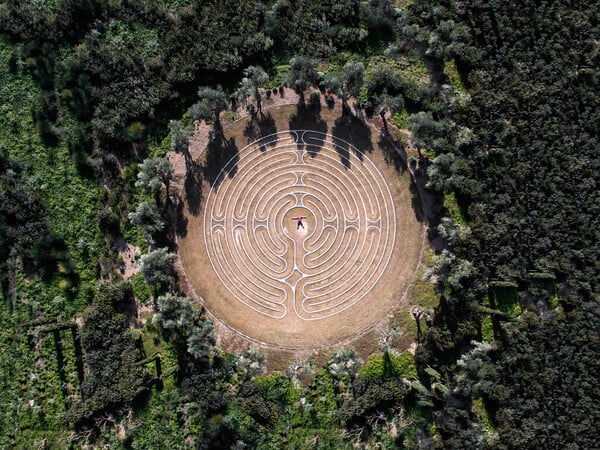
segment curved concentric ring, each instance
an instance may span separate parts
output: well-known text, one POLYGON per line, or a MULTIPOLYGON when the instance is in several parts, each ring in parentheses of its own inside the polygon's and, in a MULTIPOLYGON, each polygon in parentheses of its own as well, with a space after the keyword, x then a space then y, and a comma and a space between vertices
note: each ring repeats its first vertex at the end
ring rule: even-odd
POLYGON ((295 130, 272 134, 245 147, 224 167, 218 184, 212 187, 207 197, 204 212, 204 240, 209 261, 217 277, 242 308, 247 308, 269 318, 282 319, 293 315, 304 321, 314 321, 333 316, 361 302, 373 288, 386 270, 395 246, 396 229, 394 203, 383 176, 367 156, 349 143, 330 135, 313 131, 295 130), (295 219, 303 216, 301 227, 295 219), (236 173, 231 178, 224 173, 236 173))

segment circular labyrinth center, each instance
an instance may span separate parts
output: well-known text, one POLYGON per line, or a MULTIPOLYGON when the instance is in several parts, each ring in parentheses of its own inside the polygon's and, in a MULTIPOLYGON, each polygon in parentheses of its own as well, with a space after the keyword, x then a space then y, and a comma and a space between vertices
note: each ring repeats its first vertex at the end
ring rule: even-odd
POLYGON ((284 228, 287 234, 291 236, 295 239, 302 238, 306 236, 310 226, 310 224, 314 224, 315 218, 314 213, 308 209, 303 207, 294 207, 287 212, 284 219, 284 228))
MULTIPOLYGON (((394 200, 384 176, 368 156, 347 142, 330 135, 313 131, 284 131, 265 137, 244 147, 226 166, 206 195, 200 240, 204 243, 203 248, 195 248, 199 260, 208 260, 210 270, 189 277, 203 295, 208 309, 234 330, 254 340, 284 347, 301 348, 331 345, 366 329, 384 317, 400 299, 399 282, 386 274, 391 263, 398 265, 405 245, 397 245, 397 218, 394 200)), ((184 241, 180 247, 184 264, 197 256, 187 257, 188 247, 184 241)), ((197 242, 194 237, 187 236, 185 240, 197 242)))
POLYGON ((378 170, 365 155, 346 142, 312 131, 275 134, 259 142, 265 151, 242 151, 223 170, 236 173, 232 178, 220 177, 223 181, 211 190, 206 203, 204 232, 207 252, 217 276, 243 308, 247 308, 273 319, 281 319, 291 315, 306 321, 320 320, 344 311, 364 299, 385 271, 394 248, 395 228, 393 200, 385 182, 378 170))

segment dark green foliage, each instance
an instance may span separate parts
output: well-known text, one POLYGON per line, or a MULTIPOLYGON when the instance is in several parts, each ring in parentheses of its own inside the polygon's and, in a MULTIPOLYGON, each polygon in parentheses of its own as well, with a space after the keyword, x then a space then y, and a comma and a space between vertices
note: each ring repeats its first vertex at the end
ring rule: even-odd
POLYGON ((483 381, 491 385, 484 394, 484 399, 493 415, 500 438, 499 448, 528 448, 551 447, 560 442, 568 443, 575 442, 582 448, 591 448, 596 445, 597 440, 592 431, 600 418, 597 407, 600 397, 596 382, 600 367, 597 357, 600 351, 597 333, 600 326, 600 310, 597 299, 580 304, 577 309, 563 316, 555 316, 544 322, 534 316, 523 318, 518 327, 511 327, 504 341, 510 346, 496 356, 495 371, 484 374, 483 381))
POLYGON ((471 228, 478 241, 474 246, 478 252, 477 258, 491 277, 524 276, 526 271, 547 271, 561 274, 558 278, 570 285, 597 290, 597 259, 593 255, 597 240, 594 222, 599 212, 593 191, 585 195, 583 186, 593 186, 598 159, 593 156, 597 147, 598 97, 593 93, 596 80, 568 67, 592 67, 597 65, 591 50, 592 42, 587 38, 574 42, 568 35, 586 34, 594 25, 587 26, 585 18, 556 6, 546 9, 526 5, 527 15, 520 9, 504 7, 499 3, 489 9, 470 8, 449 12, 469 24, 472 39, 488 62, 471 73, 473 107, 457 111, 456 120, 474 131, 477 139, 455 151, 456 163, 464 166, 463 179, 456 183, 460 202, 472 221, 471 228), (567 18, 560 26, 564 33, 547 33, 555 16, 564 14, 567 18), (535 17, 535 27, 520 25, 525 17, 535 17), (563 47, 571 49, 562 53, 555 50, 563 47))
POLYGON ((242 408, 246 412, 262 425, 271 425, 277 421, 283 413, 282 406, 285 403, 287 394, 291 386, 289 380, 280 376, 269 376, 257 382, 251 381, 246 383, 241 387, 240 394, 244 398, 240 404, 242 408))
POLYGON ((401 405, 409 390, 399 377, 374 380, 366 378, 360 378, 355 382, 353 387, 354 393, 354 398, 347 400, 341 405, 337 412, 338 418, 342 423, 346 423, 348 427, 365 427, 368 423, 368 419, 379 412, 388 411, 395 406, 401 405))
POLYGON ((141 3, 71 2, 60 2, 54 7, 45 7, 30 1, 8 3, 0 15, 0 30, 8 35, 12 41, 21 44, 15 50, 15 60, 27 65, 44 90, 46 107, 39 109, 37 124, 42 135, 55 140, 62 135, 67 136, 73 150, 90 154, 94 146, 105 152, 113 152, 133 141, 143 140, 150 130, 140 124, 162 114, 157 108, 166 98, 179 95, 178 90, 183 84, 192 82, 201 74, 212 74, 241 66, 245 58, 265 50, 272 44, 260 28, 264 19, 264 5, 253 0, 235 1, 229 0, 218 4, 200 3, 168 5, 164 2, 145 1, 141 3), (55 114, 60 108, 62 115, 55 114))
POLYGON ((3 273, 8 259, 17 257, 24 258, 26 263, 35 264, 34 256, 40 256, 40 247, 48 242, 50 230, 44 206, 35 185, 24 180, 20 169, 0 155, 0 203, 2 207, 0 211, 0 268, 3 273))
POLYGON ((360 17, 361 7, 359 0, 353 0, 313 2, 308 0, 293 1, 287 0, 278 0, 272 6, 272 34, 278 41, 282 42, 297 54, 313 55, 318 57, 329 56, 342 48, 355 47, 365 38, 367 34, 360 17))
POLYGON ((47 282, 51 281, 59 265, 64 275, 63 287, 78 282, 79 278, 71 264, 69 251, 64 240, 53 232, 44 201, 40 195, 38 186, 29 179, 25 179, 25 174, 17 164, 11 162, 0 155, 0 226, 0 280, 3 297, 14 300, 16 276, 16 270, 22 270, 29 276, 35 275, 47 282))
MULTIPOLYGON (((597 10, 597 1, 585 6, 526 2, 515 4, 499 1, 486 4, 442 2, 434 7, 430 2, 418 1, 407 10, 404 29, 410 38, 421 43, 432 58, 440 61, 454 56, 463 80, 468 80, 470 103, 448 108, 439 104, 430 118, 422 117, 413 133, 423 146, 432 146, 438 155, 430 171, 430 186, 440 191, 454 192, 470 234, 452 242, 451 252, 445 250, 437 260, 438 285, 442 294, 434 325, 427 334, 427 345, 418 355, 419 361, 435 365, 451 378, 459 355, 470 348, 469 340, 478 337, 482 317, 490 313, 497 349, 482 356, 473 356, 468 367, 460 369, 456 380, 466 397, 483 395, 500 440, 493 448, 589 447, 587 429, 596 393, 580 390, 573 402, 570 385, 586 385, 594 368, 586 354, 595 352, 588 327, 597 321, 597 304, 592 294, 599 291, 598 240, 598 198, 596 190, 598 167, 598 78, 588 76, 587 67, 598 67, 599 57, 589 36, 599 29, 594 15, 582 11, 597 10), (529 311, 521 315, 517 323, 504 321, 520 314, 524 307, 541 315, 542 321, 529 311), (503 314, 477 306, 489 296, 490 306, 503 314), (443 123, 442 133, 431 127, 431 120, 443 123), (560 372, 569 380, 569 386, 561 385, 560 372), (559 307, 564 306, 568 320, 559 307)), ((446 449, 482 446, 487 439, 469 411, 469 401, 451 396, 438 409, 437 423, 446 449)), ((485 337, 491 338, 488 323, 485 337)))
POLYGON ((99 226, 101 230, 107 233, 114 235, 119 235, 120 231, 120 224, 118 215, 114 212, 112 208, 107 205, 98 211, 97 217, 99 226))
MULTIPOLYGON (((582 303, 578 309, 566 314, 558 314, 542 321, 533 313, 522 314, 517 325, 508 324, 504 326, 500 335, 501 348, 488 347, 485 351, 481 351, 485 344, 463 357, 459 363, 457 387, 461 394, 477 398, 482 397, 499 436, 499 441, 494 448, 514 448, 533 449, 541 446, 549 448, 560 442, 576 442, 583 448, 593 447, 595 439, 589 432, 599 418, 596 406, 600 398, 600 393, 593 387, 595 376, 600 368, 596 356, 600 350, 596 335, 600 322, 600 311, 597 301, 590 303, 582 303)), ((452 435, 451 430, 444 430, 448 435, 452 435)))
POLYGON ((392 113, 399 112, 405 106, 412 111, 420 107, 424 100, 422 90, 414 81, 408 79, 398 67, 386 62, 379 62, 369 68, 365 78, 366 98, 363 106, 368 114, 385 114, 389 109, 392 113))
POLYGON ((94 302, 86 311, 83 318, 85 322, 80 331, 81 341, 83 347, 86 369, 86 374, 81 387, 83 400, 75 404, 67 414, 67 421, 78 423, 86 421, 109 409, 130 404, 139 395, 145 391, 148 375, 145 368, 136 363, 141 360, 142 356, 133 339, 125 316, 116 312, 125 302, 131 301, 132 292, 129 284, 116 285, 108 283, 98 285, 98 291, 94 302))

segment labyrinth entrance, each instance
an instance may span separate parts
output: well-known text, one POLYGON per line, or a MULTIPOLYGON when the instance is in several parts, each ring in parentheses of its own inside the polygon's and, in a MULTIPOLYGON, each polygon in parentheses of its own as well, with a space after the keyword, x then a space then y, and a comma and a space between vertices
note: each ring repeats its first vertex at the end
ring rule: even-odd
POLYGON ((397 172, 393 165, 388 164, 376 142, 369 143, 369 153, 364 153, 351 143, 326 133, 309 130, 288 130, 275 133, 255 141, 240 149, 212 183, 203 182, 201 213, 195 214, 185 211, 186 233, 178 238, 179 251, 186 275, 193 288, 204 300, 206 308, 225 326, 252 340, 284 348, 314 348, 333 345, 353 338, 383 320, 400 302, 414 276, 422 246, 422 228, 412 209, 409 174, 397 172))

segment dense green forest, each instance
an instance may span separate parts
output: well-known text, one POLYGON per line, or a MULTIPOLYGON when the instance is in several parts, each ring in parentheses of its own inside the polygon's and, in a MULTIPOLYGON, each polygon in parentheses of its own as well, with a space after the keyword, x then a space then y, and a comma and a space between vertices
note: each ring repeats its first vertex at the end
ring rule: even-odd
POLYGON ((600 111, 600 5, 597 1, 351 0, 311 2, 304 0, 107 0, 1 1, 0 11, 0 447, 5 448, 355 448, 585 449, 598 447, 600 348, 600 220, 600 111), (245 105, 253 116, 261 113, 263 95, 285 84, 308 96, 340 96, 346 114, 357 109, 403 149, 406 164, 426 179, 426 191, 439 207, 425 211, 430 241, 436 243, 429 274, 435 288, 436 304, 429 327, 423 326, 415 357, 397 347, 394 328, 380 337, 379 351, 364 361, 352 347, 332 352, 323 363, 297 358, 287 370, 267 372, 267 356, 255 348, 236 355, 219 348, 211 320, 179 288, 174 260, 178 197, 170 195, 173 171, 164 155, 171 150, 185 154, 195 119, 211 123, 211 146, 217 149, 201 174, 190 160, 188 177, 211 176, 228 160, 221 121, 245 105), (125 281, 119 253, 127 243, 140 247, 139 272, 125 281), (150 311, 143 325, 135 319, 136 301, 150 311))

